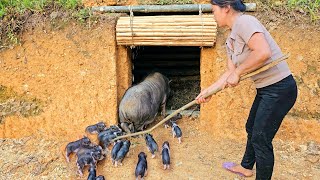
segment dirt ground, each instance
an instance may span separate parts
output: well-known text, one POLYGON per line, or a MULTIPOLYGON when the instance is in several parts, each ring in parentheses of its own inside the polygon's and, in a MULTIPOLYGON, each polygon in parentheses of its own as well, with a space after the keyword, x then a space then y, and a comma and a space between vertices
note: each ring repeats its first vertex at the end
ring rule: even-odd
MULTIPOLYGON (((115 167, 111 164, 110 156, 98 163, 97 174, 103 175, 108 179, 134 179, 134 171, 138 159, 137 154, 142 151, 147 152, 148 170, 148 175, 146 179, 230 179, 234 180, 243 178, 228 172, 221 167, 222 163, 228 161, 240 162, 245 146, 244 141, 240 141, 227 139, 216 139, 211 132, 203 131, 199 125, 198 119, 185 116, 179 123, 183 133, 182 143, 180 145, 177 139, 173 139, 170 130, 163 127, 156 129, 153 135, 159 146, 166 140, 170 142, 172 163, 171 161, 171 170, 163 170, 161 159, 159 152, 153 160, 150 153, 147 150, 144 139, 140 138, 135 138, 131 139, 132 144, 130 148, 129 155, 123 160, 123 166, 115 167)), ((87 173, 87 168, 85 168, 85 175, 81 178, 76 172, 77 170, 75 162, 77 157, 71 155, 71 162, 67 164, 63 155, 63 149, 67 143, 58 139, 38 139, 30 136, 19 139, 8 139, 0 141, 0 159, 1 167, 0 169, 1 179, 86 179, 87 173)), ((277 139, 274 144, 276 160, 273 179, 277 180, 312 179, 316 180, 320 175, 320 163, 319 159, 320 147, 313 142, 299 143, 277 139)), ((90 138, 95 141, 96 136, 92 135, 90 138)))
MULTIPOLYGON (((0 179, 86 179, 87 172, 82 178, 76 174, 75 155, 71 159, 71 163, 67 164, 63 155, 64 148, 67 143, 80 137, 84 134, 84 130, 71 125, 76 124, 82 127, 104 120, 109 126, 115 113, 107 110, 116 105, 108 102, 114 102, 118 98, 114 91, 115 82, 106 63, 112 65, 109 56, 115 56, 115 47, 105 45, 114 42, 114 38, 110 36, 108 31, 114 21, 110 19, 90 30, 74 24, 70 26, 63 24, 50 32, 47 28, 38 27, 24 35, 24 44, 9 50, 0 54, 0 62, 1 68, 0 85, 9 85, 15 93, 24 97, 27 101, 25 108, 29 110, 36 106, 37 113, 24 117, 19 110, 4 117, 0 131, 1 136, 6 138, 0 139, 0 179), (107 92, 115 94, 112 99, 106 97, 107 92), (25 129, 15 127, 18 122, 25 129), (39 103, 33 106, 32 102, 39 103)), ((291 56, 295 61, 290 63, 290 67, 298 81, 300 93, 296 107, 286 119, 274 141, 275 155, 276 160, 273 178, 277 180, 298 179, 317 180, 320 176, 320 136, 319 113, 319 85, 320 46, 318 38, 319 27, 304 23, 287 24, 271 20, 273 16, 257 15, 264 22, 281 47, 286 51, 292 52, 291 56)), ((166 139, 171 144, 172 170, 163 171, 159 153, 154 160, 148 152, 147 157, 149 169, 148 179, 230 179, 234 180, 243 178, 226 171, 221 166, 222 162, 229 161, 240 162, 245 146, 244 132, 245 117, 251 101, 234 96, 233 91, 240 91, 242 96, 246 96, 248 92, 243 86, 219 95, 220 100, 215 107, 219 105, 220 111, 215 115, 210 114, 202 115, 202 120, 185 116, 179 123, 183 132, 183 144, 177 144, 177 139, 173 139, 169 129, 159 128, 152 134, 160 146, 166 139), (215 116, 221 123, 217 126, 205 122, 208 116, 215 116), (235 112, 226 111, 230 108, 236 108, 235 112), (228 99, 227 103, 221 101, 228 99), (234 119, 225 118, 230 116, 234 119)), ((144 140, 140 138, 131 139, 132 143, 128 157, 124 161, 124 166, 116 168, 112 166, 109 156, 98 164, 97 174, 103 175, 108 179, 134 179, 134 171, 137 161, 137 156, 140 151, 147 151, 144 140)), ((221 46, 228 31, 220 30, 221 35, 217 47, 218 54, 225 54, 225 49, 221 46)), ((96 141, 96 136, 90 135, 91 139, 96 141)), ((16 108, 12 105, 11 110, 16 108)))

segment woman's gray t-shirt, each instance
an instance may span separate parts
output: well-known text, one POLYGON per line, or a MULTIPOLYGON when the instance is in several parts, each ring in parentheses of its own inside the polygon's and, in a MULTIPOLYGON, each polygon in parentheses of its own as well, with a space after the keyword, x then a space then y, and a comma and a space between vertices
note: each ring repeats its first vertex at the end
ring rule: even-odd
MULTIPOLYGON (((227 52, 228 56, 235 65, 237 67, 244 61, 246 60, 252 50, 247 46, 248 42, 254 33, 264 33, 265 38, 269 45, 272 53, 271 58, 267 60, 265 64, 267 64, 283 56, 281 50, 270 34, 266 29, 255 17, 248 15, 241 15, 235 20, 230 34, 226 41, 227 52)), ((291 74, 291 72, 288 66, 287 62, 283 61, 277 65, 252 77, 255 84, 256 88, 261 88, 275 83, 283 79, 291 74)))

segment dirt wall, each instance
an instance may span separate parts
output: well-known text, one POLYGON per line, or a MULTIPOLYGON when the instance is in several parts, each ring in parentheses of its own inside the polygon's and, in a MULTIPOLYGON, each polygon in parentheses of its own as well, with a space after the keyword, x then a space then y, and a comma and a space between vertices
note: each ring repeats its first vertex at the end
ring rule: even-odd
POLYGON ((117 74, 118 86, 117 91, 118 91, 117 95, 118 97, 117 101, 120 102, 121 99, 125 92, 132 84, 132 71, 131 52, 130 48, 125 46, 117 46, 117 74))
POLYGON ((43 111, 40 115, 24 118, 18 115, 5 117, 4 121, 0 126, 0 138, 17 138, 34 134, 39 134, 43 136, 60 137, 67 137, 71 139, 76 139, 79 135, 84 134, 84 127, 102 120, 108 124, 115 124, 117 115, 117 75, 116 62, 117 52, 114 33, 115 16, 103 20, 100 24, 90 28, 72 22, 68 25, 59 29, 52 29, 49 24, 37 27, 33 30, 28 31, 24 33, 22 45, 4 51, 0 53, 0 62, 1 73, 0 84, 28 97, 40 99, 43 106, 43 111))
MULTIPOLYGON (((313 38, 319 31, 319 27, 317 28, 304 24, 297 25, 291 24, 280 24, 277 27, 266 24, 272 35, 277 42, 284 53, 290 53, 290 57, 287 61, 292 72, 297 82, 299 91, 297 101, 293 108, 285 118, 276 138, 284 139, 288 139, 300 141, 309 141, 311 140, 320 141, 320 123, 320 115, 319 117, 320 107, 319 89, 320 83, 320 43, 317 39, 313 38)), ((212 132, 212 135, 218 137, 227 137, 237 139, 246 137, 245 126, 246 119, 249 113, 250 108, 255 96, 255 86, 251 80, 246 80, 238 86, 232 89, 227 89, 213 97, 210 102, 201 106, 201 121, 205 128, 212 132)), ((201 55, 201 87, 202 89, 208 86, 222 74, 226 67, 225 40, 229 31, 224 29, 219 29, 216 45, 214 48, 204 49, 201 55)))

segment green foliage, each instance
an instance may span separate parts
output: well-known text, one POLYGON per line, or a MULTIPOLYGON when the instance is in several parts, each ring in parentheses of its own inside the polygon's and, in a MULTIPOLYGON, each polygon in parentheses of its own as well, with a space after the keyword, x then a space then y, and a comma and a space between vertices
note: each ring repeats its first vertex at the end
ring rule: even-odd
POLYGON ((82 4, 81 0, 57 0, 57 3, 63 7, 67 9, 75 10, 76 9, 82 5, 82 4))
POLYGON ((49 2, 46 0, 0 0, 0 17, 4 16, 8 10, 14 10, 14 11, 19 13, 23 13, 27 10, 36 11, 41 11, 45 8, 43 7, 49 2))
POLYGON ((81 6, 82 4, 81 0, 0 0, 0 18, 4 16, 9 10, 13 10, 15 12, 19 13, 23 13, 28 10, 35 12, 40 12, 44 10, 46 6, 50 4, 55 3, 59 6, 64 8, 65 9, 74 10, 81 6))
POLYGON ((7 34, 8 39, 10 43, 10 44, 14 44, 15 45, 19 43, 18 37, 13 33, 11 29, 10 30, 7 34))
POLYGON ((74 15, 77 19, 78 20, 83 23, 84 23, 86 19, 91 17, 92 15, 91 10, 90 12, 90 8, 84 8, 82 9, 81 9, 74 14, 76 15, 74 15))
POLYGON ((289 7, 294 8, 300 8, 309 13, 312 21, 315 21, 320 19, 320 14, 319 16, 320 10, 320 0, 288 0, 288 3, 289 7))

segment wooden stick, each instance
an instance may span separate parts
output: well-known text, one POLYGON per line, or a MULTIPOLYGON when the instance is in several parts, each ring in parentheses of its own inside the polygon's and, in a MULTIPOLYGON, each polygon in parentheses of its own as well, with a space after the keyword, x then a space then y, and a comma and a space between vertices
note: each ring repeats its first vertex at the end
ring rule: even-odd
POLYGON ((158 43, 156 42, 163 43, 167 42, 170 43, 186 43, 184 42, 189 43, 193 44, 191 43, 194 42, 211 42, 213 43, 215 39, 215 38, 198 39, 195 39, 191 41, 188 39, 181 39, 177 38, 175 39, 145 39, 139 40, 133 39, 133 42, 129 42, 129 40, 117 40, 117 43, 128 43, 126 44, 136 43, 151 42, 158 43))
MULTIPOLYGON (((169 36, 202 36, 216 36, 216 33, 204 33, 198 32, 200 33, 181 32, 182 33, 172 32, 173 33, 169 32, 133 32, 133 35, 134 37, 139 36, 145 37, 149 36, 153 37, 158 36, 158 37, 169 36)), ((122 36, 125 37, 125 36, 130 37, 132 36, 132 33, 128 33, 130 32, 126 33, 116 33, 117 38, 118 37, 122 36)))
MULTIPOLYGON (((140 23, 146 22, 151 23, 161 23, 183 22, 193 22, 191 21, 198 22, 209 22, 216 23, 213 17, 208 18, 204 17, 197 16, 199 17, 195 18, 181 18, 169 17, 164 19, 160 19, 155 17, 151 17, 147 19, 138 18, 134 17, 132 20, 135 22, 140 23)), ((121 24, 122 23, 126 23, 130 22, 130 18, 125 19, 121 18, 116 21, 121 24)))
MULTIPOLYGON (((217 29, 217 26, 213 25, 207 26, 209 25, 203 26, 204 27, 197 25, 199 26, 180 26, 178 25, 173 27, 171 26, 159 26, 155 25, 149 26, 140 26, 134 25, 132 26, 133 30, 148 29, 165 29, 169 28, 180 29, 203 29, 201 28, 206 29, 217 29)), ((129 23, 125 26, 117 26, 116 29, 126 29, 131 28, 129 23)))
MULTIPOLYGON (((156 41, 160 40, 164 41, 171 40, 175 41, 182 40, 200 40, 198 41, 209 40, 211 41, 215 38, 212 36, 206 36, 200 37, 202 36, 192 37, 183 37, 173 36, 169 36, 167 37, 133 37, 133 40, 136 41, 151 40, 156 41)), ((132 37, 123 37, 119 36, 121 37, 117 37, 117 41, 119 42, 121 41, 125 42, 132 41, 132 37)))
MULTIPOLYGON (((142 134, 151 133, 154 129, 158 127, 177 114, 182 111, 196 104, 197 104, 197 100, 194 100, 189 103, 185 105, 179 109, 175 111, 162 120, 154 126, 151 128, 147 130, 134 133, 121 136, 117 137, 111 141, 115 141, 119 139, 135 136, 142 135, 142 134)), ((276 66, 278 64, 289 57, 289 55, 284 55, 278 59, 266 65, 265 65, 258 69, 254 71, 243 76, 241 76, 240 81, 242 81, 259 73, 269 69, 272 67, 276 66)), ((223 89, 220 88, 216 88, 218 89, 215 89, 203 97, 206 98, 217 93, 223 89)))
MULTIPOLYGON (((183 32, 196 33, 200 33, 204 32, 209 33, 213 33, 217 32, 217 29, 198 28, 197 30, 196 28, 190 29, 179 29, 173 28, 169 29, 156 29, 158 28, 143 29, 133 28, 133 30, 132 30, 134 33, 139 32, 158 32, 156 33, 165 32, 183 32)), ((126 33, 131 32, 131 29, 127 28, 117 28, 116 31, 116 33, 126 33)))
MULTIPOLYGON (((173 19, 179 18, 190 19, 194 18, 198 18, 202 16, 204 18, 214 18, 214 15, 212 14, 202 14, 204 15, 199 16, 201 15, 166 15, 150 16, 136 16, 133 18, 138 19, 155 19, 153 18, 162 19, 168 19, 175 18, 173 19)), ((131 18, 128 16, 121 16, 123 17, 119 17, 119 19, 125 19, 127 20, 131 18)))
POLYGON ((164 45, 169 46, 167 45, 172 46, 183 46, 181 45, 186 46, 212 46, 214 45, 214 41, 210 42, 211 43, 207 42, 135 42, 132 44, 133 43, 128 44, 126 41, 126 43, 122 43, 120 42, 116 44, 120 45, 135 45, 152 46, 159 46, 164 45))
MULTIPOLYGON (((156 25, 173 26, 188 25, 205 26, 209 26, 210 25, 215 26, 217 25, 213 22, 206 22, 208 21, 200 22, 201 21, 197 22, 178 22, 180 23, 174 22, 164 22, 160 23, 154 22, 143 22, 139 23, 134 21, 132 23, 133 25, 137 25, 142 26, 142 25, 149 26, 156 25)), ((122 23, 118 22, 116 26, 118 27, 119 26, 123 26, 128 27, 126 26, 130 25, 130 22, 126 22, 122 23)))

